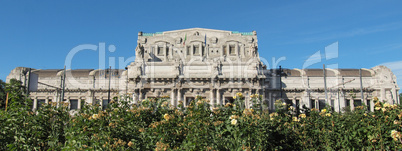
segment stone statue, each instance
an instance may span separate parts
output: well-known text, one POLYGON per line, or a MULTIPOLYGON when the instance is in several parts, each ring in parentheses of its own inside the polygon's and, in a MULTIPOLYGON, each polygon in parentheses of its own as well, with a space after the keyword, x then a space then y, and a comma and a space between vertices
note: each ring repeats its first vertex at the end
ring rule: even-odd
POLYGON ((250 46, 250 56, 255 57, 256 57, 256 50, 255 43, 251 45, 250 46))
POLYGON ((136 54, 136 58, 143 58, 143 51, 142 53, 143 48, 139 42, 135 50, 136 54))

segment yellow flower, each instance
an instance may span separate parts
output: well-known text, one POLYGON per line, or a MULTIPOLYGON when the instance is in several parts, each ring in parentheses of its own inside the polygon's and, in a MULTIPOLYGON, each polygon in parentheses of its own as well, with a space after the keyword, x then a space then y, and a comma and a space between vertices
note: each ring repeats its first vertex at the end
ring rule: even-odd
POLYGON ((380 107, 375 107, 375 110, 380 110, 382 108, 380 107))
POLYGON ((390 107, 392 106, 388 103, 384 103, 383 107, 384 105, 384 108, 389 107, 390 107))
POLYGON ((230 118, 231 120, 236 119, 239 117, 236 115, 231 115, 230 118))
POLYGON ((378 101, 379 99, 376 97, 374 97, 374 101, 378 101))
POLYGON ((380 107, 381 105, 381 103, 380 102, 376 102, 375 105, 376 107, 380 107))
POLYGON ((283 106, 287 106, 286 105, 285 101, 284 103, 282 103, 283 106))
POLYGON ((397 140, 401 138, 401 136, 400 132, 396 131, 398 130, 392 130, 391 132, 391 136, 395 141, 399 141, 397 140))
POLYGON ((328 110, 326 109, 321 110, 322 113, 324 113, 328 110))
POLYGON ((300 114, 299 117, 304 118, 306 118, 306 114, 300 114))
POLYGON ((164 118, 165 120, 169 120, 170 118, 169 114, 165 113, 167 114, 164 114, 164 118))
POLYGON ((236 125, 237 124, 237 120, 236 119, 232 119, 231 122, 232 125, 236 125))
POLYGON ((236 96, 233 96, 233 99, 236 99, 236 96))
POLYGON ((128 144, 126 144, 130 147, 134 145, 133 144, 130 140, 128 144))
POLYGON ((289 110, 294 110, 294 108, 295 107, 291 106, 290 105, 289 110))
POLYGON ((292 120, 295 122, 299 122, 299 119, 296 117, 292 117, 292 120))
POLYGON ((92 119, 97 119, 99 117, 98 114, 93 114, 92 117, 92 119))
POLYGON ((240 92, 239 92, 235 94, 237 95, 237 96, 241 98, 243 97, 243 94, 240 92))
POLYGON ((381 108, 384 113, 386 110, 386 108, 381 108))
POLYGON ((331 113, 327 113, 326 115, 325 113, 325 116, 330 117, 331 115, 331 113))

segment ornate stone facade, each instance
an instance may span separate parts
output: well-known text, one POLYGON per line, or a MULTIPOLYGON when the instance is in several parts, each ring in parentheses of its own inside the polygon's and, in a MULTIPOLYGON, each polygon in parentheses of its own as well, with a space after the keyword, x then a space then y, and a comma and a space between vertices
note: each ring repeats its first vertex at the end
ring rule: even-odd
MULTIPOLYGON (((377 66, 371 69, 326 69, 327 89, 327 102, 325 96, 323 69, 284 69, 281 75, 278 69, 269 69, 259 60, 257 32, 240 32, 195 28, 187 29, 154 33, 147 33, 139 32, 137 44, 135 51, 136 57, 134 62, 127 66, 127 70, 112 70, 110 76, 112 93, 112 97, 128 93, 134 102, 147 98, 166 96, 170 97, 172 105, 176 106, 179 100, 183 101, 186 106, 197 94, 209 100, 212 106, 216 106, 232 101, 232 97, 238 92, 242 92, 246 97, 246 106, 250 106, 249 95, 258 93, 262 95, 265 103, 269 109, 274 110, 273 102, 281 98, 295 105, 320 108, 329 103, 337 112, 346 106, 354 107, 355 105, 366 104, 373 110, 372 97, 376 96, 392 104, 399 103, 398 88, 395 75, 387 68, 383 66, 377 66)), ((109 74, 106 70, 67 70, 65 101, 69 101, 79 109, 80 101, 74 102, 82 99, 89 103, 95 103, 98 99, 101 104, 105 105, 107 97, 109 74)), ((60 87, 63 70, 32 70, 31 75, 38 75, 29 82, 33 88, 30 95, 34 101, 34 108, 38 107, 39 102, 58 101, 60 93, 60 87)), ((15 78, 24 81, 26 68, 19 67, 11 71, 7 79, 15 78)))

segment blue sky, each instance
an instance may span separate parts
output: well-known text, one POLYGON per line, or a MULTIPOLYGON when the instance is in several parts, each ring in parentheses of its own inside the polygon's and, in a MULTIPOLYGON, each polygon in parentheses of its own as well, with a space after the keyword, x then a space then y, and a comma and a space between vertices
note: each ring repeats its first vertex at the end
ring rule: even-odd
MULTIPOLYGON (((0 2, 0 70, 0 79, 4 80, 11 70, 20 66, 41 69, 58 69, 63 68, 66 56, 74 47, 85 44, 98 45, 103 42, 106 46, 113 45, 117 48, 114 52, 106 51, 106 57, 116 58, 115 66, 126 66, 118 63, 118 57, 127 60, 133 59, 138 31, 151 32, 158 32, 196 27, 245 32, 257 31, 260 55, 271 68, 277 62, 285 68, 302 68, 307 59, 314 54, 325 57, 325 47, 338 41, 338 50, 336 56, 331 59, 323 57, 321 61, 311 65, 307 68, 322 68, 322 64, 336 65, 340 68, 371 68, 377 65, 384 64, 391 68, 398 77, 398 83, 401 88, 402 68, 402 8, 402 1, 334 1, 330 0, 322 1, 221 1, 182 1, 178 0, 172 1, 163 0, 159 1, 149 0, 127 1, 73 1, 18 1, 4 0, 0 2)), ((83 51, 74 56, 72 64, 72 69, 89 69, 98 68, 98 52, 92 51, 83 51)))

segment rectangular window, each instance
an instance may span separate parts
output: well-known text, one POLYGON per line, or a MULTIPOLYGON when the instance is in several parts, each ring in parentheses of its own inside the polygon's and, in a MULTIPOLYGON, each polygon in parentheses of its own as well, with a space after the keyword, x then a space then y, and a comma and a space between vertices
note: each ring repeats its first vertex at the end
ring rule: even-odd
POLYGON ((71 99, 70 102, 70 110, 77 110, 78 108, 78 100, 76 99, 71 99))
POLYGON ((187 51, 187 55, 191 55, 191 47, 189 46, 187 46, 186 53, 187 51))
POLYGON ((326 104, 325 100, 319 100, 319 109, 321 110, 325 108, 326 104))
POLYGON ((351 106, 350 101, 349 99, 345 99, 345 108, 343 109, 348 110, 350 110, 350 104, 351 106))
POLYGON ((366 100, 367 109, 369 112, 371 107, 370 100, 366 100))
POLYGON ((293 106, 293 104, 292 100, 286 99, 285 98, 285 103, 288 105, 293 106))
POLYGON ((229 51, 230 55, 235 55, 236 54, 235 45, 229 45, 229 51))
POLYGON ((41 108, 45 103, 45 99, 38 99, 37 102, 37 109, 41 108))
POLYGON ((193 97, 186 97, 186 102, 185 102, 187 107, 188 106, 189 106, 192 100, 193 101, 196 99, 193 97))
POLYGON ((227 47, 225 46, 223 46, 223 55, 227 55, 226 56, 228 55, 227 51, 227 47))
POLYGON ((315 108, 315 100, 311 99, 310 102, 310 106, 311 110, 313 108, 315 108))
POLYGON ((224 100, 225 98, 224 103, 224 104, 231 103, 235 102, 234 101, 233 97, 225 97, 224 100))
POLYGON ((164 55, 164 49, 165 51, 164 47, 158 47, 158 54, 159 56, 164 55))
POLYGON ((354 100, 354 105, 355 107, 360 106, 362 106, 362 104, 361 100, 354 100))
POLYGON ((169 49, 170 48, 166 47, 166 54, 168 57, 169 53, 169 49))
POLYGON ((200 49, 199 51, 199 46, 198 45, 194 45, 194 49, 193 53, 194 51, 193 55, 199 55, 200 51, 199 53, 200 49))

